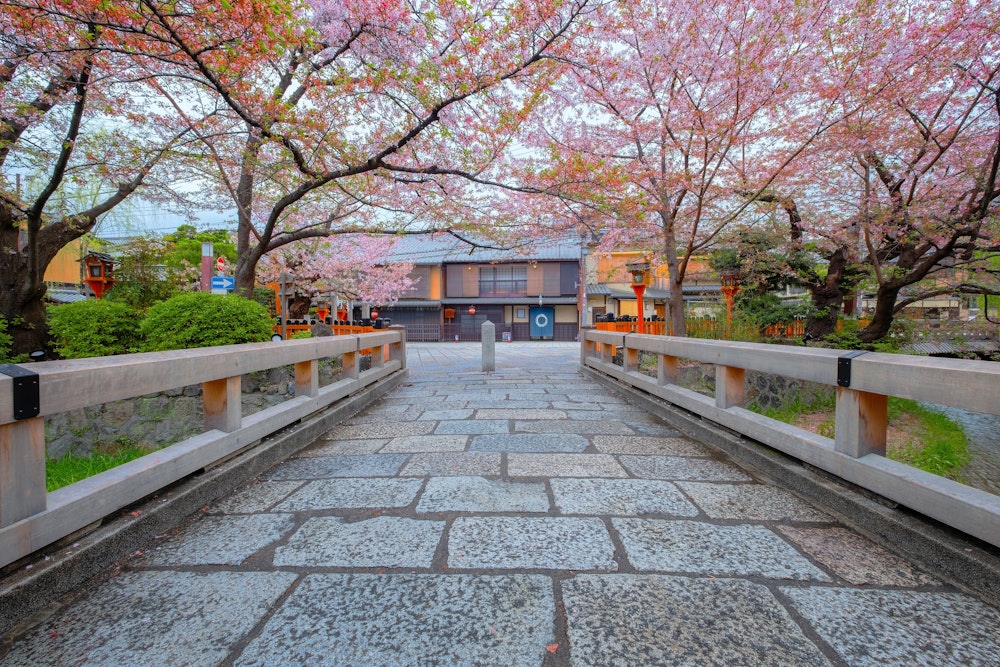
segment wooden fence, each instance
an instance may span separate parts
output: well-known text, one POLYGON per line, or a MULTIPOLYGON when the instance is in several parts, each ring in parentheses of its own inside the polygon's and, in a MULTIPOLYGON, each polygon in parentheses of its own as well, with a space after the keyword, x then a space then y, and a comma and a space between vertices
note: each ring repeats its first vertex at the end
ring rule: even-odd
POLYGON ((607 332, 584 329, 581 338, 581 364, 769 446, 994 545, 1000 547, 1000 497, 886 458, 889 395, 995 415, 1000 414, 1000 363, 800 347, 607 332), (745 410, 745 374, 748 370, 836 386, 835 437, 831 439, 745 410), (716 385, 714 399, 676 385, 680 358, 716 365, 716 385), (655 377, 638 371, 640 352, 656 356, 655 377), (620 351, 622 366, 613 362, 620 351))
POLYGON ((283 428, 405 371, 405 331, 401 326, 374 333, 49 362, 0 367, 0 568, 42 548, 195 472, 224 459, 283 428), (46 458, 44 418, 48 415, 201 383, 204 408, 204 431, 184 441, 50 493, 46 492, 45 464, 46 458), (295 366, 295 398, 245 417, 241 413, 241 375, 283 366, 295 366), (318 360, 340 354, 343 371, 337 380, 324 387, 319 387, 318 360), (371 349, 371 368, 361 371, 361 355, 371 349))

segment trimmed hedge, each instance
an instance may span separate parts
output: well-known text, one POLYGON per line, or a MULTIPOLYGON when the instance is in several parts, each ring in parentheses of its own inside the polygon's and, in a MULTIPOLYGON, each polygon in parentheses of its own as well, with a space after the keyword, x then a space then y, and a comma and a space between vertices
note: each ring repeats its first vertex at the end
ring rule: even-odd
POLYGON ((236 295, 217 295, 205 292, 195 292, 178 295, 152 306, 139 326, 144 338, 143 351, 159 351, 269 341, 273 332, 271 317, 265 308, 257 303, 236 295))
POLYGON ((67 359, 126 354, 139 351, 142 342, 139 330, 139 316, 135 310, 125 303, 105 300, 89 299, 82 301, 54 306, 49 309, 48 322, 50 337, 54 349, 62 358, 67 359))

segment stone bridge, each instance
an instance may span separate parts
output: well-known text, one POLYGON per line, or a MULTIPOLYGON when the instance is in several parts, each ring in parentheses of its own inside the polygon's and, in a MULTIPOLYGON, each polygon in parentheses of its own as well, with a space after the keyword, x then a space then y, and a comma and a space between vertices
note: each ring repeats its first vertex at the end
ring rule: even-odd
MULTIPOLYGON (((124 508, 99 528, 9 564, 0 601, 6 635, 0 665, 871 665, 999 665, 998 549, 986 539, 967 536, 840 480, 588 368, 588 350, 571 343, 497 344, 495 372, 483 373, 478 344, 409 344, 401 360, 387 346, 374 372, 396 381, 386 394, 339 407, 333 419, 308 413, 259 444, 234 440, 228 456, 124 508)), ((257 426, 225 412, 226 387, 206 399, 206 422, 229 435, 257 426)), ((309 384, 309 367, 295 360, 303 406, 324 392, 309 384)), ((660 378, 670 373, 670 357, 659 363, 660 378)), ((63 501, 50 497, 43 516, 63 501)), ((597 345, 589 354, 614 353, 597 345)))

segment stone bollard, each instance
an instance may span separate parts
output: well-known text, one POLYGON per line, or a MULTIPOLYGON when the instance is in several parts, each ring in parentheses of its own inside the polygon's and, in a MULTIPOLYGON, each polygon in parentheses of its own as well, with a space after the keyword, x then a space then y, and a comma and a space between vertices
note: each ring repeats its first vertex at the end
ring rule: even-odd
POLYGON ((495 371, 495 325, 487 319, 482 325, 481 329, 482 351, 482 372, 491 372, 495 371))

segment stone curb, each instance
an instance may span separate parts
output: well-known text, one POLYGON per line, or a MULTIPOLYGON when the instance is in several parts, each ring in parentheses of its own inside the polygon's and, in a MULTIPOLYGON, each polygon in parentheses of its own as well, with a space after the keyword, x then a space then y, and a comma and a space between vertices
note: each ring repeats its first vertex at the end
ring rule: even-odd
POLYGON ((811 499, 863 534, 907 559, 916 561, 938 576, 993 605, 1000 604, 1000 553, 992 547, 863 489, 783 454, 589 368, 581 367, 581 371, 593 379, 620 392, 631 402, 651 412, 698 441, 721 449, 736 461, 767 477, 770 482, 811 499))
POLYGON ((76 540, 73 547, 64 546, 48 555, 37 554, 29 570, 24 563, 0 582, 0 637, 9 642, 21 630, 37 623, 37 615, 51 613, 58 605, 58 599, 79 587, 155 537, 169 530, 210 502, 226 494, 307 446, 338 423, 354 415, 403 382, 409 373, 404 369, 387 377, 381 382, 292 426, 288 427, 222 463, 161 490, 158 494, 105 518, 98 528, 76 540))

